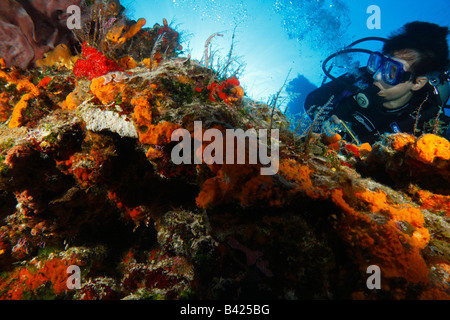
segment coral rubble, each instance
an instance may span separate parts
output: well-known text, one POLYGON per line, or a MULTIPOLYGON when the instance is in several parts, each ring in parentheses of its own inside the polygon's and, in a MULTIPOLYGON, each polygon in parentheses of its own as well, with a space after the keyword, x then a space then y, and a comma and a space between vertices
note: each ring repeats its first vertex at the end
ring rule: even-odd
MULTIPOLYGON (((68 56, 66 47, 59 47, 38 62, 36 67, 24 70, 0 64, 0 299, 189 299, 450 299, 450 143, 434 134, 417 137, 404 134, 391 135, 374 145, 353 146, 337 136, 313 135, 299 137, 289 130, 290 124, 279 110, 247 99, 237 77, 224 77, 217 72, 181 55, 178 34, 166 21, 151 28, 144 28, 145 21, 120 20, 120 11, 109 0, 108 22, 96 36, 81 40, 82 50, 79 55, 68 56), (262 164, 210 162, 207 156, 198 162, 174 163, 172 153, 176 145, 171 134, 182 128, 199 148, 191 151, 207 153, 208 141, 198 141, 194 121, 202 121, 202 137, 207 128, 224 137, 229 129, 279 129, 279 169, 275 175, 260 175, 262 164), (81 286, 69 289, 67 268, 73 264, 81 269, 81 286), (368 288, 368 271, 373 265, 380 269, 380 289, 368 288)), ((98 2, 94 1, 90 13, 97 18, 98 2)), ((250 142, 241 153, 249 155, 250 142)))

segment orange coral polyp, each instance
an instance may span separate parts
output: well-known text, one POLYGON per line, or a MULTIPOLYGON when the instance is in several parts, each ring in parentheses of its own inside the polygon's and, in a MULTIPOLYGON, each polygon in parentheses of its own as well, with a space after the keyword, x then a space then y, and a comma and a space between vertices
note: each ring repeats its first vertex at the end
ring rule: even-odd
POLYGON ((122 69, 127 70, 136 68, 138 65, 134 59, 132 57, 128 56, 120 59, 119 58, 118 64, 122 69))
POLYGON ((390 138, 392 141, 392 146, 394 150, 402 152, 416 141, 415 137, 409 134, 405 133, 401 133, 390 136, 390 138))
POLYGON ((421 208, 426 209, 430 209, 437 212, 443 212, 447 215, 446 216, 450 217, 450 196, 446 195, 444 195, 434 194, 428 191, 423 190, 419 190, 421 191, 418 191, 418 195, 422 204, 421 203, 421 208))
POLYGON ((12 111, 12 107, 8 103, 10 99, 9 95, 5 93, 0 93, 0 122, 4 122, 8 120, 10 116, 12 111))
POLYGON ((294 193, 299 192, 303 192, 313 199, 317 199, 324 196, 323 190, 314 186, 311 180, 310 174, 314 172, 307 166, 301 165, 294 160, 288 159, 280 162, 279 174, 284 177, 288 180, 295 182, 295 190, 291 191, 294 193))
POLYGON ((369 154, 372 150, 372 148, 370 144, 369 143, 365 143, 359 146, 358 145, 359 153, 360 157, 363 157, 369 154))
POLYGON ((180 125, 167 121, 163 121, 157 124, 156 125, 152 124, 152 113, 150 104, 147 98, 145 96, 132 99, 131 103, 135 106, 133 116, 134 121, 137 128, 138 129, 139 141, 144 144, 161 145, 167 144, 171 142, 171 137, 173 132, 181 127, 180 125))
POLYGON ((106 79, 103 77, 99 77, 92 80, 91 86, 90 88, 93 94, 100 100, 103 105, 107 105, 111 104, 116 101, 118 95, 124 92, 126 85, 123 83, 118 83, 114 81, 108 82, 110 83, 105 84, 106 79))
POLYGON ((166 121, 154 125, 150 125, 146 132, 139 131, 139 141, 145 144, 162 145, 167 144, 171 142, 171 137, 173 132, 181 127, 180 125, 176 124, 166 121))
MULTIPOLYGON (((383 270, 382 277, 391 278, 403 278, 410 282, 425 284, 429 282, 427 266, 419 251, 428 244, 430 237, 428 230, 423 225, 425 221, 420 210, 408 204, 391 204, 385 193, 381 191, 374 192, 369 190, 354 193, 350 198, 357 204, 364 203, 370 213, 360 212, 344 199, 344 191, 336 188, 332 193, 332 199, 335 204, 342 209, 345 214, 344 218, 339 221, 338 229, 341 235, 352 247, 359 246, 362 252, 357 254, 358 260, 367 259, 363 256, 371 256, 370 264, 376 264, 383 270), (407 234, 399 230, 398 225, 403 221, 408 222, 414 229, 412 234, 407 234), (372 214, 386 216, 386 222, 381 223, 371 219, 372 214)), ((362 265, 367 264, 367 260, 358 262, 362 265)))
POLYGON ((146 23, 146 19, 142 18, 140 18, 134 25, 129 28, 129 29, 123 36, 120 40, 120 41, 118 42, 123 43, 128 39, 134 37, 142 28, 146 23))
POLYGON ((150 104, 147 98, 145 97, 137 97, 139 98, 134 98, 131 100, 131 104, 135 106, 133 116, 137 125, 140 126, 147 126, 151 125, 152 121, 152 113, 150 104))
POLYGON ((203 209, 207 209, 215 205, 221 204, 223 201, 227 191, 228 191, 228 187, 227 183, 223 180, 224 176, 222 170, 220 170, 216 177, 208 179, 203 183, 201 192, 199 194, 196 199, 196 203, 198 207, 203 209))
POLYGON ((32 94, 24 94, 21 99, 16 105, 14 108, 12 116, 8 126, 10 127, 8 128, 16 128, 22 126, 23 122, 23 113, 26 109, 28 106, 28 101, 35 98, 36 97, 32 94))
POLYGON ((6 71, 0 70, 0 79, 2 79, 7 82, 11 84, 16 85, 18 91, 22 93, 28 93, 32 94, 36 97, 40 95, 40 91, 38 87, 31 82, 26 78, 24 77, 20 77, 12 72, 9 75, 6 71))
POLYGON ((37 290, 44 286, 50 284, 53 292, 56 296, 68 291, 67 284, 67 279, 69 276, 66 269, 71 265, 77 265, 80 263, 76 257, 67 259, 55 258, 42 262, 32 262, 27 266, 18 268, 10 274, 5 281, 0 282, 0 292, 5 292, 0 298, 0 300, 6 299, 11 300, 20 300, 24 299, 24 294, 27 293, 37 294, 37 290))
POLYGON ((425 134, 417 140, 415 144, 408 150, 408 155, 421 162, 427 164, 432 164, 436 158, 447 161, 450 160, 450 142, 446 139, 442 137, 437 136, 433 134, 425 134))
POLYGON ((45 58, 39 59, 41 60, 36 61, 36 66, 42 68, 46 66, 66 67, 67 69, 71 69, 74 63, 74 59, 70 50, 68 46, 64 44, 60 44, 52 51, 46 54, 45 58))
POLYGON ((430 239, 429 231, 424 226, 425 221, 422 213, 419 209, 407 204, 388 204, 387 195, 381 191, 375 192, 365 190, 367 191, 355 193, 355 196, 367 203, 371 211, 375 213, 384 212, 390 214, 392 221, 397 222, 405 221, 407 222, 416 229, 413 234, 413 240, 416 246, 422 249, 427 245, 430 239))
POLYGON ((80 102, 75 96, 73 92, 66 97, 65 104, 63 104, 63 109, 74 110, 79 106, 80 102))

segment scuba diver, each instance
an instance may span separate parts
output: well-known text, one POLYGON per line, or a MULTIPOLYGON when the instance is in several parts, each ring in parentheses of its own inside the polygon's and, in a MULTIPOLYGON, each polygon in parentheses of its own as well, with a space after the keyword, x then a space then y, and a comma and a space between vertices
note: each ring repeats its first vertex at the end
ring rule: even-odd
POLYGON ((305 110, 315 121, 319 120, 322 132, 339 133, 343 139, 359 144, 367 142, 371 144, 380 139, 381 134, 402 132, 418 135, 429 132, 450 138, 449 117, 443 112, 449 96, 449 50, 447 40, 448 28, 425 22, 409 22, 387 39, 379 38, 366 38, 356 41, 347 48, 327 58, 322 66, 326 75, 333 80, 323 85, 308 95, 304 103, 305 110), (327 68, 327 64, 332 58, 351 52, 361 52, 370 54, 366 67, 359 68, 354 72, 335 78, 330 74, 331 68, 327 68), (380 40, 384 42, 382 52, 373 52, 368 50, 352 48, 355 44, 369 40, 380 40))

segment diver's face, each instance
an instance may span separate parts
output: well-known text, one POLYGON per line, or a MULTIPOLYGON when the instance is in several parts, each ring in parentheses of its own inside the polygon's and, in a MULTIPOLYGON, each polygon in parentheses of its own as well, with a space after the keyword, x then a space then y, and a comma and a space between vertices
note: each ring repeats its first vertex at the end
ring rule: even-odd
MULTIPOLYGON (((389 85, 382 81, 380 72, 376 72, 374 85, 380 89, 379 96, 383 97, 384 101, 383 106, 388 109, 394 109, 405 105, 413 96, 414 92, 422 88, 424 84, 422 80, 426 77, 420 77, 414 81, 415 80, 409 80, 393 86, 389 85)), ((391 59, 395 60, 401 63, 403 66, 404 71, 410 71, 411 66, 418 58, 418 53, 413 50, 402 50, 394 53, 391 59)))

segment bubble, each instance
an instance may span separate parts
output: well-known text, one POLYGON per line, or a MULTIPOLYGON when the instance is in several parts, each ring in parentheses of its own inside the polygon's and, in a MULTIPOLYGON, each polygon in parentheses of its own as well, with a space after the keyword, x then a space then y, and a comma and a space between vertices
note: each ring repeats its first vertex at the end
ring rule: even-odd
POLYGON ((276 0, 273 7, 274 12, 280 15, 283 21, 283 27, 289 38, 300 42, 303 48, 307 47, 311 50, 315 50, 327 53, 337 51, 343 47, 348 43, 347 34, 348 28, 351 24, 349 16, 349 8, 345 3, 339 0, 323 1, 325 0, 313 0, 297 2, 285 0, 276 0))
POLYGON ((202 21, 206 21, 227 24, 231 26, 244 23, 248 18, 248 9, 244 1, 228 1, 206 0, 172 0, 175 7, 188 10, 192 10, 198 12, 199 16, 198 16, 202 21))

